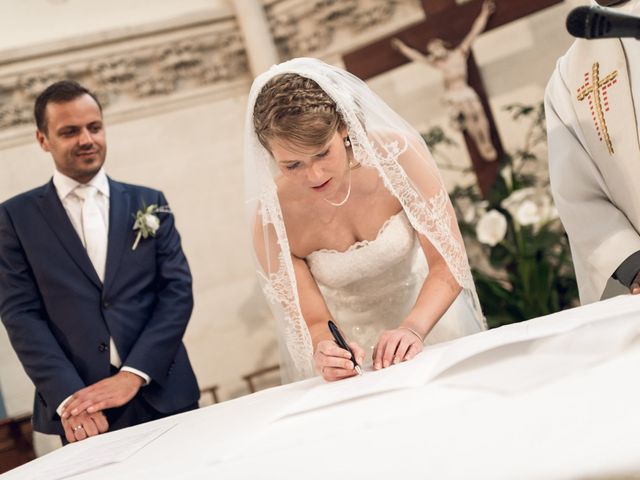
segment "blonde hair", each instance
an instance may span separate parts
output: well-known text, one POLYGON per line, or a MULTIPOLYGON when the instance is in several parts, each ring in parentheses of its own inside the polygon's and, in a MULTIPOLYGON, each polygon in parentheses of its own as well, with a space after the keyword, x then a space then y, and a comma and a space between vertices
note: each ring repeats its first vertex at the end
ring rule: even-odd
POLYGON ((325 145, 338 130, 345 128, 345 123, 338 111, 335 103, 330 97, 315 81, 294 73, 285 73, 274 77, 268 81, 257 96, 253 112, 253 123, 256 134, 261 144, 270 151, 269 143, 275 140, 282 140, 290 144, 305 148, 314 148, 325 145))

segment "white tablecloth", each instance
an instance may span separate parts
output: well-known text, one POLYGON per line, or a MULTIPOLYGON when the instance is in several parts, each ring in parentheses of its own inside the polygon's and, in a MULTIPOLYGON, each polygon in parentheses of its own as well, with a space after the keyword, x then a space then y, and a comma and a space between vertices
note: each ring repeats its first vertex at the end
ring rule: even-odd
POLYGON ((640 478, 640 297, 626 296, 478 334, 429 349, 415 360, 382 373, 368 372, 350 385, 325 384, 318 378, 279 387, 152 423, 100 436, 59 450, 6 474, 6 480, 42 478, 43 471, 74 455, 93 460, 103 454, 105 444, 163 426, 175 426, 125 460, 76 475, 73 479, 224 479, 257 478, 298 479, 468 478, 481 479, 640 478))

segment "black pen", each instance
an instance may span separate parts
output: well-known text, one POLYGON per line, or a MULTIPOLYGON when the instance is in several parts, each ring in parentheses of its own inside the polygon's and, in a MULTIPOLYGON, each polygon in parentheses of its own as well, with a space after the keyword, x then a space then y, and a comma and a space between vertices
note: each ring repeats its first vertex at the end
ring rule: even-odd
POLYGON ((328 326, 330 331, 339 347, 340 347, 348 351, 351 355, 351 361, 353 362, 355 371, 360 375, 362 375, 362 371, 361 368, 356 361, 354 353, 348 345, 335 324, 332 320, 328 320, 328 326))

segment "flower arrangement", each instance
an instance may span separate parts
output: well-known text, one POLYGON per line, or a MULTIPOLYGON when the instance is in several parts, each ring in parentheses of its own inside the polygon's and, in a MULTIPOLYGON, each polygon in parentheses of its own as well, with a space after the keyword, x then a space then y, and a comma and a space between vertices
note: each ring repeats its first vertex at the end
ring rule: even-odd
MULTIPOLYGON (((483 198, 477 186, 457 187, 450 194, 469 256, 473 275, 480 301, 490 328, 544 315, 577 305, 578 294, 568 241, 552 200, 545 161, 539 158, 539 151, 546 143, 543 104, 536 106, 512 105, 506 107, 516 121, 526 119, 531 122, 527 132, 524 148, 502 158, 497 179, 487 198, 483 198)), ((431 146, 437 157, 437 144, 431 146)))

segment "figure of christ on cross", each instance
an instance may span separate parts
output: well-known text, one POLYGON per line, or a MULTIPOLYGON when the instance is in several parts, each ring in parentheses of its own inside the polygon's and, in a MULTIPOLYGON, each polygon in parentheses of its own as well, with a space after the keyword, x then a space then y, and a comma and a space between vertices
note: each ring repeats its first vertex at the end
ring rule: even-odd
MULTIPOLYGON (((462 3, 458 0, 421 0, 426 16, 424 21, 345 55, 343 59, 346 68, 352 73, 365 80, 400 66, 408 61, 407 57, 392 46, 392 39, 397 38, 407 45, 426 45, 435 39, 441 39, 451 45, 461 46, 469 35, 476 36, 474 23, 481 21, 485 0, 472 0, 462 3)), ((488 31, 525 17, 556 4, 560 4, 563 0, 494 0, 495 10, 488 18, 484 31, 488 31)), ((468 51, 466 65, 468 80, 465 84, 477 94, 487 121, 491 145, 496 149, 498 160, 505 154, 489 104, 487 96, 479 69, 475 62, 472 50, 468 51)), ((486 161, 469 133, 464 131, 465 142, 475 171, 480 189, 486 197, 494 183, 499 167, 499 161, 486 161)))
POLYGON ((446 91, 443 100, 449 111, 454 128, 469 133, 483 160, 488 161, 495 161, 497 157, 497 151, 491 140, 488 119, 478 95, 472 87, 468 85, 467 60, 474 40, 484 29, 490 16, 495 10, 495 3, 491 0, 485 0, 480 13, 469 32, 458 46, 454 48, 448 48, 448 44, 440 38, 430 40, 426 48, 428 55, 408 46, 396 37, 391 40, 391 45, 410 60, 436 68, 442 72, 446 91))

